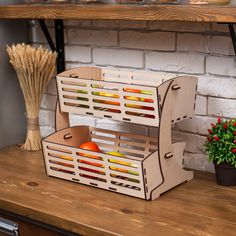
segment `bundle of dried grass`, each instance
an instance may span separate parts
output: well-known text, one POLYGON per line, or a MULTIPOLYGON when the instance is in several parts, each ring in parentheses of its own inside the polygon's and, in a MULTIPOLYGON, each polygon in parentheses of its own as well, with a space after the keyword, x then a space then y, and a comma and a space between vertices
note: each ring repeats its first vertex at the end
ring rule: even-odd
POLYGON ((7 51, 10 58, 10 62, 13 66, 17 74, 19 81, 24 97, 26 107, 27 127, 27 135, 25 143, 22 146, 23 149, 30 150, 41 150, 41 137, 39 127, 39 114, 40 106, 44 90, 48 84, 53 75, 55 68, 57 54, 49 51, 41 46, 37 49, 30 45, 18 44, 11 47, 7 46, 7 51))

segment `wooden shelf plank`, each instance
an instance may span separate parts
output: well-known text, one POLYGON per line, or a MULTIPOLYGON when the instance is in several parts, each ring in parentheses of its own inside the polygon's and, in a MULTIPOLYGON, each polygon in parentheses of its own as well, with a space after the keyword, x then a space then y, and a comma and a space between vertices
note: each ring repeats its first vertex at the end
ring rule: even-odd
POLYGON ((7 5, 3 4, 0 7, 0 19, 89 19, 112 20, 142 20, 181 21, 217 22, 236 22, 236 6, 235 4, 219 6, 213 5, 169 5, 165 4, 153 5, 130 5, 94 4, 92 5, 70 4, 7 4, 7 5))
POLYGON ((159 236, 174 235, 172 236, 189 235, 220 235, 227 234, 228 236, 235 235, 236 227, 235 219, 236 211, 235 205, 236 187, 223 187, 216 184, 214 179, 214 175, 200 172, 196 172, 196 176, 192 181, 182 184, 166 193, 158 199, 153 201, 147 201, 75 183, 46 176, 41 152, 31 152, 22 150, 17 147, 8 147, 0 150, 0 209, 8 211, 75 233, 85 235, 143 235, 148 236, 156 235, 157 231, 159 236))

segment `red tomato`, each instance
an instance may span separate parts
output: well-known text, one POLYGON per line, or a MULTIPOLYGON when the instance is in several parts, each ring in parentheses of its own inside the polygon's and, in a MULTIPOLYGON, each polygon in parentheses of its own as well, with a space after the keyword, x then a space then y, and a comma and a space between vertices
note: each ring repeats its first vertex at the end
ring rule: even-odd
POLYGON ((79 148, 88 150, 93 151, 99 152, 100 150, 98 146, 95 142, 89 141, 88 142, 82 143, 79 147, 79 148))
MULTIPOLYGON (((91 141, 87 141, 89 142, 82 143, 79 147, 79 148, 87 150, 96 152, 100 152, 100 150, 97 144, 91 141)), ((93 156, 88 154, 82 153, 78 153, 79 155, 88 157, 90 158, 99 159, 101 158, 97 156, 93 156)))

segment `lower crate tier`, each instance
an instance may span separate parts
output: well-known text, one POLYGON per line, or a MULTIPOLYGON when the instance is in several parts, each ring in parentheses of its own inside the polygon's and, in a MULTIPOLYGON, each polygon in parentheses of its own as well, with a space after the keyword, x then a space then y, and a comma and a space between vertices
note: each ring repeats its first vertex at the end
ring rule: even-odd
POLYGON ((153 138, 121 132, 111 131, 83 126, 76 126, 59 131, 51 135, 43 140, 43 149, 47 173, 48 175, 96 187, 129 195, 145 199, 150 199, 150 192, 163 181, 159 164, 156 138, 153 138), (78 148, 80 144, 89 140, 94 141, 100 147, 100 153, 78 148), (117 156, 117 152, 122 153, 124 156, 117 156))

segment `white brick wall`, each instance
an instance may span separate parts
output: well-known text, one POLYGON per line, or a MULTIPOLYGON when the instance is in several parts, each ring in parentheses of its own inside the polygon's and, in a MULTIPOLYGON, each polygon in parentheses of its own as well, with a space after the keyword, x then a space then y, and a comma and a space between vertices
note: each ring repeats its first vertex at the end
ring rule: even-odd
POLYGON ((173 72, 177 72, 193 74, 204 74, 204 66, 205 56, 203 55, 194 54, 186 53, 169 53, 149 52, 147 53, 146 54, 146 68, 148 69, 162 71, 173 72))
MULTIPOLYGON (((209 115, 214 115, 221 116, 225 117, 234 118, 236 117, 236 99, 234 100, 230 99, 214 98, 213 97, 208 99, 208 111, 209 115)), ((235 89, 234 87, 233 89, 235 89)))
POLYGON ((209 36, 207 36, 199 34, 185 33, 178 33, 177 36, 177 49, 178 51, 187 52, 199 52, 208 53, 208 44, 209 36))
POLYGON ((230 37, 228 36, 212 36, 210 40, 210 45, 209 52, 212 54, 232 55, 234 55, 234 51, 232 41, 230 37))
MULTIPOLYGON (((218 115, 228 118, 236 117, 236 63, 233 57, 234 53, 227 26, 223 25, 215 24, 192 22, 162 22, 124 21, 82 20, 80 21, 65 21, 66 56, 67 68, 85 65, 103 66, 124 67, 169 72, 195 75, 199 77, 198 94, 196 102, 196 116, 191 119, 180 122, 174 126, 174 135, 175 139, 187 142, 185 162, 186 167, 208 171, 213 171, 213 165, 207 161, 207 156, 204 151, 203 146, 207 132, 211 122, 215 122, 218 115)), ((157 132, 156 128, 134 125, 103 119, 96 119, 91 117, 71 116, 70 119, 72 125, 81 124, 89 125, 103 128, 116 129, 134 132, 140 134, 147 134, 151 136, 156 136, 157 132)), ((49 85, 42 101, 40 114, 41 130, 42 135, 45 136, 54 132, 54 113, 56 97, 56 89, 55 80, 52 80, 49 85)), ((31 23, 31 41, 36 45, 42 43, 47 46, 45 39, 36 21, 31 23)), ((54 34, 52 22, 48 21, 51 33, 54 34)))
POLYGON ((133 48, 151 50, 170 51, 174 51, 175 49, 175 33, 165 32, 155 32, 151 33, 132 31, 127 31, 121 31, 119 35, 120 43, 120 47, 133 48))
POLYGON ((82 30, 74 28, 70 29, 69 29, 67 34, 68 36, 68 43, 71 44, 89 45, 108 46, 117 46, 118 42, 117 31, 111 30, 82 30))
POLYGON ((233 57, 224 57, 212 56, 208 56, 206 60, 206 72, 213 75, 230 76, 236 76, 236 65, 235 61, 233 57))
POLYGON ((92 61, 92 52, 90 47, 83 46, 69 45, 65 47, 65 49, 66 61, 71 62, 69 61, 76 62, 87 63, 91 63, 92 61))
POLYGON ((94 48, 93 53, 93 59, 95 64, 100 65, 106 66, 108 65, 126 67, 143 68, 144 65, 143 52, 141 51, 125 49, 118 49, 98 48, 94 48))
POLYGON ((169 31, 180 32, 206 32, 210 31, 210 24, 202 22, 182 22, 180 23, 176 21, 170 21, 166 22, 158 21, 153 21, 149 22, 149 28, 153 30, 169 31))

